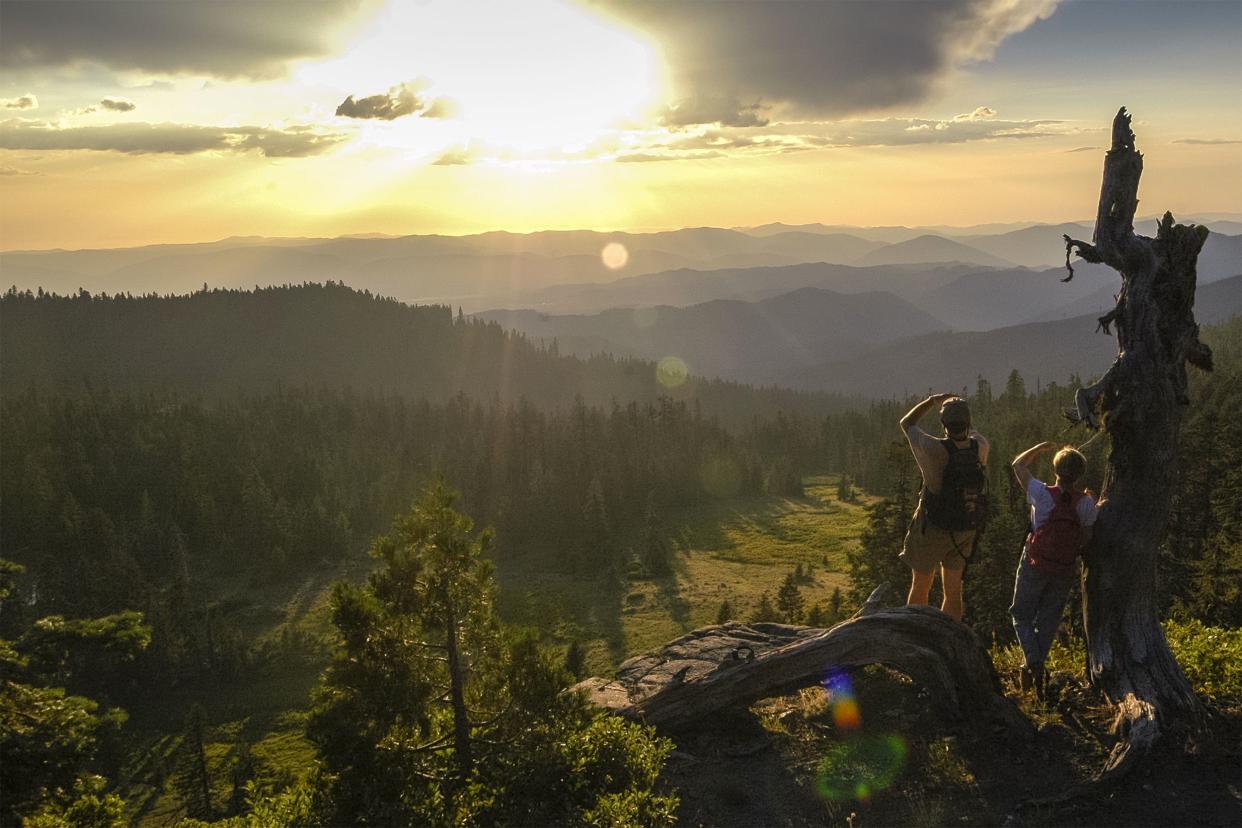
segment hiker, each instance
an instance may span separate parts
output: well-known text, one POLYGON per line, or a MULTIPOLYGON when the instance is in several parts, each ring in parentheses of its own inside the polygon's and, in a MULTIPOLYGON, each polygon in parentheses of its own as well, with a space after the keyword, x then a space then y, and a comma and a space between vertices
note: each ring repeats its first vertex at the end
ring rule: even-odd
POLYGON ((927 604, 936 569, 940 569, 943 597, 941 610, 956 620, 961 620, 964 610, 962 578, 968 560, 973 552, 976 530, 983 513, 986 484, 984 469, 988 453, 988 441, 972 427, 969 406, 965 400, 953 394, 933 394, 916 405, 901 419, 900 424, 920 469, 923 485, 918 505, 905 537, 900 557, 913 571, 907 604, 927 604), (940 419, 946 436, 941 440, 918 428, 918 421, 936 405, 940 405, 940 419))
POLYGON ((1035 458, 1054 449, 1054 442, 1043 442, 1019 454, 1013 461, 1012 468, 1023 488, 1031 508, 1031 528, 1024 545, 1015 580, 1014 596, 1010 614, 1025 660, 1020 682, 1022 689, 1034 688, 1041 699, 1046 693, 1045 660, 1060 622, 1064 606, 1073 585, 1074 563, 1091 538, 1098 510, 1093 495, 1080 486, 1086 467, 1085 456, 1068 446, 1055 453, 1052 463, 1057 482, 1050 487, 1032 475, 1029 466, 1035 458))

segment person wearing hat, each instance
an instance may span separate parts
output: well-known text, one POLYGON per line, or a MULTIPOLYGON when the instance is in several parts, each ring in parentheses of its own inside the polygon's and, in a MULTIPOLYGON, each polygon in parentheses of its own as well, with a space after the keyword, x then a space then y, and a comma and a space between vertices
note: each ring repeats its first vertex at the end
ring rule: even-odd
POLYGON ((983 468, 988 457, 988 441, 972 427, 969 404, 955 394, 933 394, 916 405, 901 419, 900 424, 921 472, 923 486, 919 501, 905 537, 900 557, 913 571, 907 604, 927 604, 937 568, 941 575, 943 595, 941 610, 956 620, 961 620, 964 609, 962 579, 966 564, 972 553, 986 479, 983 468), (936 438, 919 428, 919 420, 938 404, 945 438, 936 438))

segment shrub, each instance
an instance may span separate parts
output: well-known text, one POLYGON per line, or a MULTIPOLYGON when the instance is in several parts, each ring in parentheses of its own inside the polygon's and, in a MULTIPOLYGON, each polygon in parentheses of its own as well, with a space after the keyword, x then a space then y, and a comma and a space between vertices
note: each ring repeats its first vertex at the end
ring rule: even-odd
POLYGON ((1170 649, 1197 692, 1212 699, 1227 697, 1242 699, 1242 629, 1208 626, 1196 619, 1185 621, 1168 620, 1163 625, 1170 649))

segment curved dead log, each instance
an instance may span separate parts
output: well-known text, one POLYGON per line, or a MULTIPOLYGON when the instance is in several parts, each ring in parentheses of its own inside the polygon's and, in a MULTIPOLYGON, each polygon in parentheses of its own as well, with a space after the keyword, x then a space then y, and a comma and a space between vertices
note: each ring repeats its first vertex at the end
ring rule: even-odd
POLYGON ((999 681, 987 651, 971 630, 937 610, 919 605, 877 611, 870 603, 859 615, 828 630, 768 623, 732 623, 698 629, 652 652, 624 661, 614 679, 591 678, 575 686, 593 703, 612 712, 659 726, 683 726, 732 706, 777 693, 822 683, 830 670, 881 664, 900 671, 928 690, 928 705, 947 720, 1002 727, 1023 738, 1031 735, 1031 725, 1012 702, 1001 695, 999 681))
POLYGON ((1212 353, 1199 339, 1193 313, 1197 256, 1208 234, 1206 227, 1176 225, 1168 212, 1159 223, 1155 239, 1134 234, 1133 223, 1143 156, 1135 148, 1129 116, 1123 107, 1114 119, 1112 147, 1106 156, 1093 243, 1066 238, 1067 250, 1074 247, 1087 262, 1102 262, 1121 272, 1122 284, 1115 309, 1099 321, 1105 333, 1115 323, 1119 357, 1097 383, 1076 393, 1078 419, 1097 428, 1096 408, 1111 439, 1098 520, 1084 566, 1084 615, 1091 680, 1118 708, 1115 730, 1122 737, 1101 775, 1116 776, 1127 771, 1135 758, 1150 748, 1171 723, 1200 723, 1205 710, 1169 650, 1156 611, 1156 555, 1168 523, 1169 500, 1177 475, 1181 407, 1188 403, 1186 362, 1210 370, 1212 353))

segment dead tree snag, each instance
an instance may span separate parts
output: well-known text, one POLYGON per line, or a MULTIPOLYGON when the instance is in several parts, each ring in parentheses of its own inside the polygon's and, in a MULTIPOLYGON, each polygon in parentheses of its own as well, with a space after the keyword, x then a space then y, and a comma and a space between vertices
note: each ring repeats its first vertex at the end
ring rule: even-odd
POLYGON ((997 726, 1020 738, 1030 737, 1033 728, 1010 700, 1001 695, 999 682, 987 650, 971 630, 935 609, 913 606, 882 610, 869 604, 857 616, 828 630, 766 623, 746 624, 735 623, 698 629, 652 652, 626 660, 614 679, 590 678, 576 686, 591 702, 612 712, 660 726, 676 727, 698 721, 726 708, 797 688, 820 684, 832 668, 845 670, 880 663, 906 674, 929 691, 927 703, 945 719, 983 726, 997 726))
POLYGON ((1177 225, 1169 212, 1159 222, 1155 239, 1135 234, 1133 224, 1143 160, 1135 145, 1129 117, 1123 106, 1113 122, 1112 148, 1107 152, 1092 244, 1066 237, 1067 257, 1072 249, 1085 261, 1106 264, 1121 273, 1122 285, 1115 308, 1098 321, 1103 331, 1115 325, 1119 356, 1098 383, 1077 393, 1078 418, 1094 429, 1102 425, 1111 438, 1098 521, 1084 567, 1084 615, 1091 681, 1118 707, 1115 729, 1121 738, 1102 774, 1119 776, 1173 724, 1198 724, 1205 710, 1169 650, 1155 606, 1157 550, 1167 528, 1170 497, 1176 478, 1181 407, 1188 403, 1186 362, 1210 371, 1212 351, 1200 342, 1193 313, 1197 257, 1209 232, 1205 227, 1177 225))

